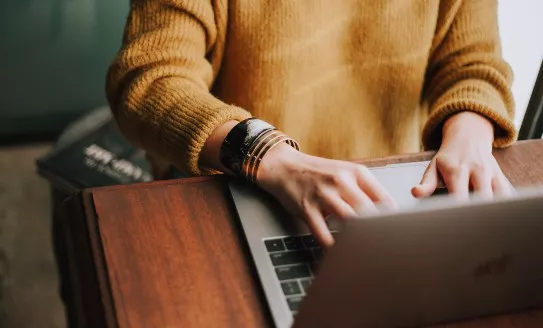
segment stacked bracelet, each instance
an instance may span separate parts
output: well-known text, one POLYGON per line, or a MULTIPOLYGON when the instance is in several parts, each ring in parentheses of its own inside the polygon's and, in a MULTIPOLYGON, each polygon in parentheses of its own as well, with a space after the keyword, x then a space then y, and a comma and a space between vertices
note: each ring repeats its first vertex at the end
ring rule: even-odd
POLYGON ((279 144, 284 142, 299 151, 299 146, 297 142, 267 123, 257 119, 251 118, 237 124, 227 136, 221 148, 220 155, 221 163, 235 174, 243 177, 252 183, 256 182, 258 170, 260 164, 265 154, 279 144))
POLYGON ((299 150, 299 145, 292 139, 285 134, 275 129, 273 130, 263 132, 253 143, 246 155, 242 166, 242 170, 247 180, 254 183, 256 180, 258 169, 265 154, 280 143, 285 142, 297 150, 299 150))

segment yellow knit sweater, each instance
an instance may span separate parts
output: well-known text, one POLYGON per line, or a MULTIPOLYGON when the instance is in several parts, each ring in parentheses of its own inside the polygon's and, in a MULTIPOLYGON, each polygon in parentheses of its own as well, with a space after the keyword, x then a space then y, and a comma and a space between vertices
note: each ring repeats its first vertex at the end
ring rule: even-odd
POLYGON ((495 147, 507 146, 517 137, 513 121, 514 105, 510 89, 512 74, 510 68, 502 58, 497 23, 497 0, 273 0, 133 0, 122 47, 110 68, 107 80, 107 95, 112 109, 122 131, 131 141, 194 176, 211 173, 198 164, 199 155, 206 140, 216 127, 230 120, 240 120, 253 116, 266 120, 296 139, 304 152, 328 158, 353 159, 411 152, 439 147, 442 122, 452 114, 466 110, 482 114, 495 123, 495 147))

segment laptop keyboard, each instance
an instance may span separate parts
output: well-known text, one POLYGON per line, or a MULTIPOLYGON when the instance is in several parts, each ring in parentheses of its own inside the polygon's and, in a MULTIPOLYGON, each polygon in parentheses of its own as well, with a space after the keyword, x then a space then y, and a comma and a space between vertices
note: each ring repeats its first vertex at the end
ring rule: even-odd
POLYGON ((308 291, 324 252, 315 238, 311 235, 303 235, 299 236, 294 236, 265 239, 264 242, 283 292, 292 313, 296 314, 303 298, 308 291))

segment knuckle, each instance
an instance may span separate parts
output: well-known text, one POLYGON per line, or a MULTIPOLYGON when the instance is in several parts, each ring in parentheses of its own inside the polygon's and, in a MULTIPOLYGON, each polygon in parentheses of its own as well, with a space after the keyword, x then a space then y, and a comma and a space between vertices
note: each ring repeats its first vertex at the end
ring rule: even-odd
POLYGON ((347 184, 352 179, 352 175, 349 171, 344 169, 339 169, 341 170, 338 170, 332 174, 331 179, 332 184, 337 187, 338 186, 343 186, 347 184))
POLYGON ((456 170, 456 172, 463 172, 461 173, 469 172, 471 170, 472 166, 470 163, 466 162, 460 162, 457 167, 456 170))
POLYGON ((446 159, 442 159, 438 158, 437 160, 436 158, 436 164, 438 168, 442 171, 446 173, 452 173, 457 171, 459 166, 458 164, 454 163, 451 161, 446 159))
POLYGON ((478 173, 485 174, 489 172, 489 170, 487 166, 483 163, 479 162, 475 162, 470 164, 470 170, 476 173, 478 173))
POLYGON ((335 169, 329 169, 323 172, 322 172, 321 176, 322 180, 325 184, 334 184, 337 178, 336 177, 340 171, 341 170, 333 168, 335 169))
POLYGON ((316 187, 313 193, 313 197, 309 198, 306 200, 308 203, 312 203, 321 201, 325 198, 326 192, 327 187, 320 185, 316 187))
POLYGON ((356 165, 355 168, 355 173, 359 176, 367 176, 370 172, 370 171, 366 166, 362 165, 356 165))
POLYGON ((453 160, 448 158, 436 158, 436 164, 440 171, 446 174, 454 174, 452 175, 459 174, 469 172, 472 168, 472 164, 468 161, 453 160))
POLYGON ((364 181, 372 178, 373 176, 369 169, 366 167, 362 165, 355 165, 352 171, 352 178, 356 180, 364 180, 364 181))

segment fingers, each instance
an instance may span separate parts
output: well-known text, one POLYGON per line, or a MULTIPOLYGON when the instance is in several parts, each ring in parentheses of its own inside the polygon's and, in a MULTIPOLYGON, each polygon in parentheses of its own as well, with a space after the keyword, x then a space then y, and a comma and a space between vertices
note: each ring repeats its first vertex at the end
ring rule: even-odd
POLYGON ((513 189, 509 181, 504 175, 492 156, 488 157, 479 161, 466 164, 462 163, 456 163, 443 157, 436 159, 436 171, 440 172, 447 186, 449 193, 456 196, 461 199, 467 199, 470 191, 470 185, 474 193, 486 199, 491 199, 494 194, 501 194, 508 195, 512 193, 513 189))
POLYGON ((323 246, 327 247, 333 245, 333 238, 325 222, 324 213, 330 214, 342 219, 346 219, 354 217, 358 215, 366 215, 376 213, 377 209, 375 205, 368 195, 366 195, 352 179, 343 181, 337 188, 328 188, 320 190, 317 195, 317 201, 312 204, 319 204, 317 209, 305 210, 308 216, 307 221, 310 229, 323 246))
POLYGON ((360 189, 369 197, 370 201, 376 203, 380 203, 384 204, 388 206, 396 207, 396 204, 394 200, 388 192, 368 169, 364 166, 359 166, 357 178, 357 183, 360 189))
POLYGON ((492 179, 491 182, 492 188, 496 194, 504 195, 508 196, 514 193, 514 189, 513 187, 507 178, 502 174, 500 174, 492 179))
POLYGON ((494 172, 496 172, 491 178, 490 184, 493 191, 497 194, 507 196, 514 194, 514 188, 508 179, 503 173, 498 163, 494 160, 492 167, 494 172))
POLYGON ((480 170, 475 170, 471 173, 470 180, 471 186, 473 187, 473 191, 477 193, 482 197, 486 199, 491 199, 493 196, 492 177, 490 171, 480 170))
POLYGON ((439 175, 436 164, 436 160, 434 158, 428 166, 423 176, 419 185, 414 187, 411 191, 414 197, 418 198, 422 198, 427 197, 433 194, 437 187, 439 182, 439 175))
POLYGON ((352 205, 355 212, 359 215, 369 215, 374 214, 378 212, 376 205, 368 196, 362 193, 360 199, 352 205))
POLYGON ((355 182, 351 180, 346 183, 341 190, 342 198, 354 211, 357 215, 364 215, 373 214, 377 212, 377 208, 371 198, 361 190, 359 186, 355 182))
POLYGON ((457 164, 445 161, 439 163, 437 159, 436 162, 437 169, 441 171, 444 181, 447 187, 450 194, 458 198, 463 200, 468 199, 469 195, 470 175, 470 170, 467 165, 457 164))
POLYGON ((318 208, 314 207, 306 210, 306 222, 313 235, 319 242, 323 247, 329 247, 334 244, 334 240, 332 235, 328 228, 323 216, 318 208))
POLYGON ((321 196, 320 201, 322 209, 322 212, 330 214, 340 218, 346 219, 347 218, 353 217, 357 214, 351 205, 341 198, 338 194, 331 190, 327 195, 321 196))

